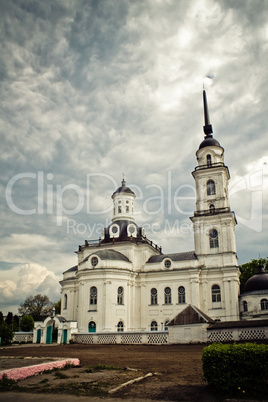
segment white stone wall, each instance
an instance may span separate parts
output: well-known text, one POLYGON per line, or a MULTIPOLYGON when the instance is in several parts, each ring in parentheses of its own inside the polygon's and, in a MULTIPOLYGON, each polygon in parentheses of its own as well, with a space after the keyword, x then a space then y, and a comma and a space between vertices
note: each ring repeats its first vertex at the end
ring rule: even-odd
POLYGON ((263 290, 258 292, 245 293, 241 295, 239 303, 240 305, 241 319, 245 320, 252 319, 268 318, 268 310, 261 310, 261 300, 263 299, 267 299, 268 301, 268 291, 263 290), (243 302, 247 302, 247 312, 244 311, 244 307, 243 302))
POLYGON ((208 341, 207 334, 207 329, 208 323, 203 324, 181 325, 179 325, 169 326, 169 343, 178 343, 182 344, 195 343, 205 343, 208 341))

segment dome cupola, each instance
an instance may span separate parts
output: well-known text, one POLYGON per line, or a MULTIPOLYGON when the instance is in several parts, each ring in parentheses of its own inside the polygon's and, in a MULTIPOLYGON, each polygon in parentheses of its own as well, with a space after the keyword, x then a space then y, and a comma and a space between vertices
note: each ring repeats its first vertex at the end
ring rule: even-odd
POLYGON ((121 186, 112 194, 113 204, 113 214, 112 223, 108 227, 103 229, 103 242, 131 241, 134 239, 138 241, 143 241, 145 237, 145 232, 144 228, 138 226, 135 221, 134 216, 134 204, 135 194, 130 188, 126 186, 126 182, 124 178, 122 179, 121 186))
POLYGON ((121 186, 113 193, 112 197, 113 199, 116 194, 126 193, 129 194, 133 194, 135 198, 135 195, 133 191, 128 187, 126 186, 126 182, 124 178, 123 177, 121 184, 121 186))
POLYGON ((259 262, 258 270, 256 274, 250 278, 248 280, 245 285, 244 290, 244 292, 253 292, 267 290, 268 292, 268 273, 264 270, 263 266, 259 262))
POLYGON ((135 195, 133 191, 128 187, 126 186, 126 182, 124 178, 122 179, 121 186, 113 193, 112 197, 114 205, 112 222, 116 221, 117 220, 125 220, 134 221, 134 203, 135 195))

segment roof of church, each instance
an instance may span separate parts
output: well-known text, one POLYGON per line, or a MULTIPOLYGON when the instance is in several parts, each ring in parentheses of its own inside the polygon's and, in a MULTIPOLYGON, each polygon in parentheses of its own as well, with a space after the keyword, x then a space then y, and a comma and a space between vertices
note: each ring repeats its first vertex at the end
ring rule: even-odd
POLYGON ((258 271, 253 277, 249 278, 245 285, 243 293, 248 292, 268 290, 268 273, 266 272, 261 264, 260 263, 258 267, 258 271))
POLYGON ((119 252, 114 250, 108 249, 104 249, 102 250, 101 250, 94 252, 88 256, 83 260, 83 262, 88 261, 89 258, 93 255, 97 255, 102 260, 119 260, 123 261, 130 262, 130 261, 126 256, 119 252))
POLYGON ((66 322, 66 318, 65 318, 61 316, 56 316, 57 319, 61 322, 66 322))
POLYGON ((197 258, 197 257, 194 251, 188 251, 190 252, 186 252, 167 254, 155 255, 149 258, 150 259, 146 262, 149 263, 155 263, 163 261, 163 259, 169 258, 173 261, 179 261, 192 260, 196 260, 197 258))
POLYGON ((178 325, 201 324, 199 323, 214 323, 214 322, 211 318, 196 307, 190 304, 187 307, 173 319, 170 321, 169 326, 178 325))
POLYGON ((75 271, 79 270, 78 269, 78 266, 76 266, 78 265, 74 266, 70 268, 66 271, 64 273, 75 271))
POLYGON ((113 193, 112 198, 115 194, 120 193, 129 193, 135 195, 133 191, 128 187, 126 186, 126 182, 124 178, 121 183, 122 185, 113 193))
POLYGON ((213 137, 212 135, 207 135, 209 136, 205 136, 205 138, 202 142, 199 147, 199 149, 209 146, 216 146, 221 147, 220 143, 214 138, 213 137))
POLYGON ((212 329, 235 328, 254 327, 264 327, 268 326, 268 319, 260 319, 258 320, 251 320, 231 321, 227 321, 217 322, 209 326, 208 329, 212 329))

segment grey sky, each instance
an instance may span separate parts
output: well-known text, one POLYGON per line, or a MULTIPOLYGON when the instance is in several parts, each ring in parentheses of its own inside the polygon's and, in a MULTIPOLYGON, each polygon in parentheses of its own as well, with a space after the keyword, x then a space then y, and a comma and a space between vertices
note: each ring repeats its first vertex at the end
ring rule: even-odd
POLYGON ((164 253, 193 250, 193 235, 189 218, 195 209, 193 171, 196 164, 195 153, 203 137, 202 89, 205 84, 214 136, 225 149, 225 161, 231 171, 230 202, 238 220, 236 235, 239 264, 254 258, 267 257, 267 191, 268 157, 267 114, 268 86, 267 82, 268 42, 267 1, 255 0, 134 0, 71 1, 61 0, 1 0, 0 5, 1 58, 0 63, 1 206, 0 311, 17 313, 17 306, 28 294, 45 293, 55 302, 60 298, 59 282, 62 272, 76 263, 75 249, 87 238, 98 239, 102 225, 107 225, 112 215, 110 196, 125 174, 127 183, 136 193, 137 222, 145 226, 149 238, 163 247, 164 253), (31 211, 28 215, 16 213, 16 208, 31 211), (61 190, 64 205, 61 209, 61 190))

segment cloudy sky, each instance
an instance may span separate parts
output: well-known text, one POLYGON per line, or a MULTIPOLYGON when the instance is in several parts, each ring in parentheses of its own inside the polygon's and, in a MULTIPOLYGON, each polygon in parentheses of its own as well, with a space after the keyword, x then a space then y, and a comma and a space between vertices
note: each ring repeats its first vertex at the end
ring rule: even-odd
POLYGON ((112 215, 111 194, 120 184, 124 172, 128 184, 136 193, 136 221, 146 228, 148 237, 163 248, 164 253, 194 250, 193 235, 190 219, 195 208, 194 180, 191 173, 196 165, 195 153, 203 139, 202 88, 206 88, 214 136, 225 149, 225 161, 230 171, 230 202, 238 221, 236 232, 238 258, 240 264, 259 257, 267 257, 268 213, 267 191, 268 161, 267 111, 268 97, 267 65, 268 61, 268 2, 263 0, 21 0, 0 0, 1 59, 0 63, 1 206, 0 311, 17 313, 17 307, 28 295, 40 293, 48 295, 52 301, 59 301, 62 272, 76 264, 75 250, 87 239, 98 239, 103 225, 108 225, 112 215))

